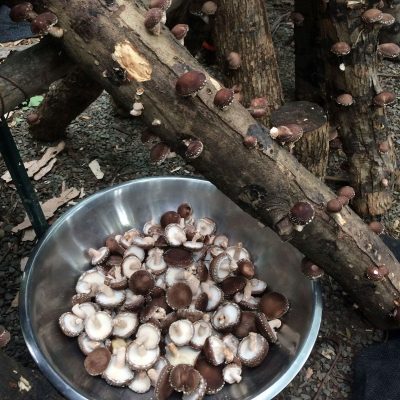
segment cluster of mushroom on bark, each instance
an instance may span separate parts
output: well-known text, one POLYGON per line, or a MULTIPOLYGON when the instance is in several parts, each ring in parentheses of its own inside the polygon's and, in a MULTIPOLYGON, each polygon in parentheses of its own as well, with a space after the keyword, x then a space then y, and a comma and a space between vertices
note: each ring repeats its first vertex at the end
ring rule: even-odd
MULTIPOLYGON (((108 237, 103 248, 87 250, 92 267, 81 275, 76 284, 76 293, 72 298, 72 310, 61 315, 58 322, 62 330, 68 337, 78 337, 78 345, 86 357, 84 363, 86 371, 93 376, 101 376, 112 386, 127 386, 135 392, 143 393, 155 387, 155 399, 166 399, 174 392, 182 392, 184 399, 201 399, 204 395, 218 393, 226 383, 232 384, 242 381, 242 367, 256 367, 266 359, 270 344, 278 341, 277 331, 282 325, 280 318, 290 309, 288 299, 283 295, 267 288, 266 282, 256 278, 256 269, 248 250, 240 243, 233 244, 227 236, 216 232, 216 222, 208 217, 195 219, 190 204, 182 203, 176 211, 166 211, 157 222, 151 221, 145 223, 142 230, 130 229, 122 234, 108 237)), ((302 271, 311 271, 309 276, 315 279, 315 266, 303 261, 302 271)))

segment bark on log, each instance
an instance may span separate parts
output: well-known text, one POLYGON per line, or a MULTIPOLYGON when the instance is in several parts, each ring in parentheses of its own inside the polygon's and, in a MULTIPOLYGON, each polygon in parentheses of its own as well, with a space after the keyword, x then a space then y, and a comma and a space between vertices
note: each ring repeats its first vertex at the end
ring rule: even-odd
POLYGON ((390 251, 351 209, 347 207, 341 212, 341 219, 326 213, 325 206, 335 195, 285 150, 272 141, 263 129, 240 104, 235 103, 225 112, 218 110, 213 103, 214 95, 219 87, 218 83, 209 76, 205 86, 196 97, 185 98, 177 96, 175 87, 178 77, 188 70, 203 70, 196 60, 191 57, 185 48, 177 43, 166 28, 162 28, 160 37, 148 33, 144 26, 144 8, 140 1, 132 2, 118 0, 111 9, 101 0, 70 0, 66 8, 64 0, 46 0, 46 6, 58 16, 60 26, 65 29, 64 45, 72 59, 76 61, 85 72, 102 84, 111 95, 130 105, 139 98, 144 106, 143 118, 161 138, 184 154, 186 148, 182 139, 197 138, 203 142, 204 150, 198 158, 191 160, 192 164, 230 198, 260 221, 276 230, 281 230, 290 208, 296 201, 305 200, 315 206, 315 220, 301 232, 296 232, 291 240, 296 247, 335 278, 352 297, 367 317, 378 326, 388 328, 398 327, 400 323, 390 316, 396 301, 400 296, 400 266, 390 251), (104 72, 116 64, 125 69, 130 80, 118 86, 104 77, 104 72), (367 268, 384 264, 390 270, 389 275, 379 282, 373 282, 364 278, 367 268), (258 137, 259 146, 250 150, 242 144, 246 134, 258 137))
POLYGON ((395 181, 395 157, 392 137, 387 132, 387 121, 384 108, 375 106, 373 102, 374 96, 382 91, 377 74, 378 59, 376 50, 378 41, 378 36, 381 25, 377 23, 373 24, 363 22, 361 15, 365 9, 349 10, 345 2, 337 0, 331 0, 327 3, 321 3, 322 10, 321 29, 325 52, 326 89, 329 100, 329 106, 332 124, 337 126, 339 135, 343 143, 343 148, 348 158, 350 169, 351 184, 355 189, 357 196, 353 204, 356 211, 360 214, 374 216, 384 214, 391 206, 393 201, 392 192, 395 181), (338 42, 344 42, 352 46, 349 54, 342 57, 335 56, 330 50, 331 46, 338 42), (338 105, 335 98, 342 94, 349 94, 354 98, 354 103, 347 107, 338 105), (378 149, 383 142, 388 145, 384 152, 378 149))
POLYGON ((29 97, 44 93, 48 88, 51 83, 63 77, 71 68, 72 64, 68 58, 56 43, 46 39, 24 51, 13 54, 0 65, 0 116, 12 110, 29 97))
POLYGON ((47 141, 54 141, 59 139, 65 137, 66 129, 73 119, 79 115, 94 101, 99 97, 103 89, 99 83, 94 81, 85 74, 78 68, 74 68, 67 76, 50 86, 49 90, 40 106, 36 109, 34 114, 37 119, 29 128, 29 132, 35 139, 47 141))
POLYGON ((44 377, 38 370, 32 370, 23 367, 18 363, 0 351, 0 398, 3 400, 25 400, 29 399, 42 400, 64 400, 63 396, 57 392, 54 388, 44 377))
POLYGON ((276 126, 290 124, 297 124, 303 128, 303 135, 300 140, 295 143, 293 153, 300 163, 320 179, 324 178, 328 161, 329 151, 329 124, 324 110, 317 104, 306 101, 299 101, 287 103, 271 114, 271 122, 272 126, 276 126))
POLYGON ((273 43, 268 21, 265 0, 220 0, 215 19, 214 32, 214 41, 216 46, 218 63, 225 74, 224 84, 228 87, 236 85, 242 85, 243 105, 248 108, 252 99, 262 97, 267 97, 270 108, 267 116, 261 121, 268 125, 269 117, 271 111, 280 107, 283 101, 283 96, 280 81, 278 67, 273 43), (241 66, 237 69, 228 69, 227 55, 232 52, 238 53, 241 58, 241 66))
POLYGON ((322 54, 321 41, 318 22, 319 14, 319 0, 295 0, 295 14, 292 19, 294 24, 295 52, 295 91, 296 99, 309 101, 324 105, 325 101, 324 90, 324 74, 322 54))

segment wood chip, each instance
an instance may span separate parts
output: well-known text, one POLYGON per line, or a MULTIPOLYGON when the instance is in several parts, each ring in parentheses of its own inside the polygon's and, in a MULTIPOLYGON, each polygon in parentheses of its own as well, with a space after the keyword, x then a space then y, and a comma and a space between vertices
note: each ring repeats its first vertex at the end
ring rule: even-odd
POLYGON ((23 257, 20 262, 20 270, 23 272, 25 269, 26 263, 27 265, 28 257, 23 257))
POLYGON ((21 240, 22 241, 32 241, 36 239, 36 235, 33 229, 26 229, 24 232, 23 236, 21 240))
POLYGON ((39 180, 49 172, 50 172, 57 160, 57 158, 53 158, 45 167, 39 170, 39 172, 34 175, 34 180, 39 180))
MULTIPOLYGON (((53 216, 56 210, 73 199, 80 195, 80 191, 74 187, 73 188, 69 188, 65 190, 61 193, 59 197, 52 198, 42 204, 42 208, 46 219, 48 219, 53 216)), ((18 225, 11 229, 13 233, 18 232, 31 226, 31 222, 29 220, 27 216, 24 221, 18 225)))
POLYGON ((306 371, 305 377, 305 381, 308 381, 312 376, 314 372, 312 368, 308 367, 306 371))
POLYGON ((94 160, 89 163, 89 167, 97 179, 103 179, 104 175, 104 174, 101 170, 100 166, 97 160, 94 160))

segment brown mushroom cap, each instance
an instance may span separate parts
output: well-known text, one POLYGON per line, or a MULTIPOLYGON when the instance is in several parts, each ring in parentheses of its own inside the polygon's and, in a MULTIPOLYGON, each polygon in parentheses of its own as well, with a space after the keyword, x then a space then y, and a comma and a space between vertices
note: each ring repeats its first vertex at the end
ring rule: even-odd
POLYGON ((222 371, 222 367, 213 365, 208 362, 203 358, 199 358, 195 365, 195 369, 198 370, 207 383, 207 387, 206 394, 214 394, 218 392, 222 389, 225 384, 222 371))
POLYGON ((132 292, 137 295, 146 295, 152 290, 155 285, 154 278, 151 273, 145 270, 139 270, 134 272, 129 279, 129 287, 132 292))
POLYGON ((261 364, 265 358, 268 352, 269 348, 268 343, 264 337, 257 333, 251 332, 250 331, 249 335, 240 342, 238 350, 238 355, 243 365, 250 367, 255 367, 261 364))
POLYGON ((332 45, 330 51, 334 54, 338 56, 343 56, 349 54, 351 50, 351 48, 349 44, 345 42, 338 42, 332 45))
POLYGON ((348 197, 344 196, 339 196, 338 195, 337 200, 341 202, 343 206, 345 206, 349 204, 350 200, 348 197))
POLYGON ((243 276, 232 276, 227 278, 221 282, 221 288, 225 295, 228 296, 232 296, 236 293, 242 291, 246 285, 247 281, 245 277, 243 276))
POLYGON ((145 16, 144 24, 146 29, 151 32, 155 34, 159 34, 159 25, 162 19, 163 15, 163 10, 160 8, 152 8, 147 11, 147 12, 145 16))
POLYGON ((223 88, 219 90, 218 90, 214 98, 214 105, 222 110, 226 110, 233 102, 234 98, 234 91, 231 89, 223 88))
POLYGON ((184 364, 180 364, 173 367, 169 377, 170 385, 178 392, 182 392, 186 394, 192 393, 198 386, 201 380, 201 376, 199 372, 190 365, 184 364))
POLYGON ((355 193, 354 189, 350 186, 343 186, 343 187, 339 189, 337 193, 339 195, 337 196, 342 196, 346 197, 350 200, 354 198, 355 197, 355 193))
POLYGON ((199 140, 192 139, 187 142, 187 147, 185 153, 185 158, 190 159, 190 160, 195 159, 199 157, 203 151, 204 147, 203 143, 199 140))
POLYGON ((373 99, 373 101, 376 106, 383 107, 394 104, 396 101, 396 96, 394 93, 386 91, 382 91, 382 92, 376 95, 373 99))
POLYGON ((242 311, 241 316, 239 323, 235 326, 232 332, 235 336, 239 338, 243 338, 247 336, 250 332, 257 332, 257 328, 256 324, 255 313, 250 311, 242 311))
POLYGON ((351 106, 354 102, 354 100, 351 94, 344 93, 346 94, 342 94, 336 97, 336 103, 342 106, 346 107, 351 106))
POLYGON ((171 30, 171 32, 177 40, 181 40, 185 38, 189 30, 189 26, 186 24, 176 24, 171 30))
POLYGON ((231 52, 227 55, 226 59, 228 64, 228 68, 232 70, 236 70, 240 68, 241 64, 241 57, 239 53, 235 52, 231 52))
POLYGON ((167 144, 163 142, 159 142, 152 147, 150 151, 150 161, 153 163, 161 163, 166 160, 167 157, 170 153, 170 148, 167 144))
POLYGON ((395 23, 396 21, 395 17, 389 13, 382 13, 381 18, 379 21, 380 24, 387 26, 389 26, 395 23))
POLYGON ((162 228, 165 229, 166 226, 173 223, 179 224, 181 219, 181 217, 178 212, 174 211, 168 211, 161 215, 160 222, 162 228))
POLYGON ((33 6, 31 3, 27 2, 23 2, 18 4, 17 4, 12 7, 9 15, 10 19, 14 22, 19 22, 33 18, 37 15, 33 11, 33 6))
POLYGON ((180 204, 177 210, 177 212, 181 218, 184 218, 185 220, 192 216, 193 212, 192 206, 188 203, 183 203, 181 204, 180 204))
POLYGON ((290 209, 289 216, 290 221, 296 225, 301 227, 305 226, 311 222, 314 218, 315 212, 313 207, 310 203, 306 202, 298 202, 290 209))
POLYGON ((255 269, 254 264, 249 260, 245 260, 243 259, 238 261, 238 273, 239 273, 248 279, 252 279, 254 277, 255 273, 255 269))
POLYGON ((274 319, 281 318, 285 314, 286 314, 289 309, 289 302, 287 298, 283 294, 276 292, 270 292, 263 295, 261 298, 259 305, 259 310, 265 314, 268 319, 274 319))
POLYGON ((37 34, 46 34, 52 26, 53 26, 58 23, 58 19, 56 15, 50 12, 45 12, 41 14, 40 14, 35 18, 31 21, 31 29, 32 33, 37 34))
POLYGON ((317 279, 323 276, 324 275, 324 271, 318 266, 310 260, 305 257, 302 261, 301 265, 301 269, 304 275, 311 279, 317 279))
POLYGON ((327 212, 332 213, 337 213, 341 211, 343 207, 343 203, 338 199, 336 198, 334 199, 328 200, 326 208, 327 212))
POLYGON ((298 141, 302 137, 303 133, 303 129, 300 125, 294 124, 288 124, 275 127, 270 128, 270 136, 277 141, 282 144, 290 143, 294 143, 298 141))
POLYGON ((170 379, 169 381, 170 374, 173 368, 174 367, 170 365, 166 365, 161 371, 154 390, 155 400, 166 400, 173 394, 174 390, 172 386, 170 384, 170 379))
POLYGON ((397 44, 393 43, 385 43, 378 45, 377 50, 379 55, 380 55, 385 58, 393 59, 399 57, 400 53, 400 48, 397 44))
POLYGON ((167 289, 166 300, 169 306, 175 310, 185 308, 191 304, 193 295, 191 289, 187 284, 182 282, 178 282, 172 286, 167 289))
POLYGON ((383 14, 380 10, 375 8, 373 8, 366 10, 361 16, 362 20, 366 23, 374 23, 379 22, 382 18, 382 14, 383 14))
POLYGON ((164 252, 163 257, 165 262, 171 267, 175 267, 186 268, 192 264, 193 262, 193 254, 189 251, 184 249, 178 248, 171 248, 164 252))
POLYGON ((106 369, 109 363, 111 358, 111 354, 109 350, 103 347, 99 347, 94 350, 88 354, 84 361, 84 366, 89 375, 93 376, 97 376, 102 374, 106 369))
POLYGON ((176 83, 176 90, 179 95, 184 97, 196 95, 205 85, 207 81, 206 75, 202 72, 193 70, 183 74, 179 78, 176 83))
POLYGON ((172 0, 150 0, 149 6, 150 10, 152 8, 159 8, 165 11, 166 10, 171 6, 172 2, 172 0))
POLYGON ((256 325, 259 333, 263 336, 271 343, 276 343, 278 339, 276 332, 275 333, 275 328, 279 328, 281 325, 281 323, 279 319, 268 321, 264 313, 259 312, 257 313, 256 314, 256 325))
POLYGON ((380 235, 384 233, 385 229, 384 225, 381 222, 377 221, 373 221, 369 223, 369 229, 374 232, 378 235, 380 235))
POLYGON ((375 266, 371 266, 367 268, 366 273, 367 278, 373 281, 381 281, 388 273, 388 271, 386 267, 384 266, 378 266, 380 267, 375 266))

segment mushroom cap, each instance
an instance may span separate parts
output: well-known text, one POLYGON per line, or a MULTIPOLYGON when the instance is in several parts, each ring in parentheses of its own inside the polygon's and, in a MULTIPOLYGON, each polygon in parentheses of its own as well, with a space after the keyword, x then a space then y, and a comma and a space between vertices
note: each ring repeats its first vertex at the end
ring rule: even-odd
POLYGON ((239 53, 235 52, 231 52, 227 55, 226 59, 228 64, 228 68, 234 70, 239 69, 241 65, 241 57, 239 53))
POLYGON ((97 250, 92 248, 88 250, 88 253, 91 258, 91 261, 92 265, 99 265, 105 262, 109 256, 110 254, 110 249, 106 247, 101 247, 101 248, 97 250))
POLYGON ((205 358, 199 358, 195 365, 195 369, 198 370, 207 383, 207 387, 206 392, 208 394, 214 394, 220 391, 223 387, 225 383, 223 376, 222 367, 213 365, 208 362, 205 358))
POLYGON ((154 390, 155 400, 166 400, 173 394, 174 390, 170 384, 169 377, 173 367, 172 365, 166 365, 161 371, 154 390))
POLYGON ((243 338, 247 336, 251 332, 257 332, 256 321, 256 315, 254 312, 248 311, 242 311, 241 314, 239 323, 235 326, 232 332, 235 336, 239 338, 243 338))
POLYGON ((393 59, 399 57, 400 53, 400 48, 397 44, 393 43, 385 43, 378 45, 377 50, 379 55, 380 55, 385 58, 393 59))
POLYGON ((131 290, 127 289, 125 293, 126 293, 126 296, 125 301, 122 307, 123 310, 130 311, 139 311, 142 307, 144 305, 145 299, 143 295, 135 295, 131 290))
POLYGON ((204 318, 204 312, 196 309, 190 308, 186 308, 188 309, 181 309, 177 310, 178 319, 186 319, 193 323, 204 318))
MULTIPOLYGON (((274 326, 269 322, 264 313, 258 312, 255 319, 256 321, 256 325, 259 333, 263 336, 271 343, 276 343, 278 339, 278 337, 274 329, 274 326)), ((281 326, 281 321, 277 319, 273 321, 278 323, 277 324, 277 328, 281 326)))
POLYGON ((379 21, 380 24, 387 26, 389 26, 395 23, 396 21, 395 17, 389 13, 382 13, 381 18, 379 21))
POLYGON ((180 216, 180 217, 185 219, 185 220, 192 216, 193 212, 192 206, 188 203, 184 203, 180 204, 177 210, 177 212, 180 216))
POLYGON ((205 85, 207 81, 206 75, 199 71, 192 70, 192 71, 187 72, 180 76, 176 83, 176 90, 178 95, 185 97, 194 95, 202 89, 205 85))
POLYGON ((225 359, 225 354, 224 352, 225 346, 222 340, 218 336, 212 335, 207 338, 204 344, 203 349, 203 353, 207 360, 212 364, 216 366, 224 363, 225 359))
POLYGON ((213 1, 205 1, 207 2, 203 3, 201 10, 203 14, 208 15, 214 15, 216 12, 218 7, 216 3, 213 1))
POLYGON ((170 384, 177 392, 182 392, 185 394, 189 394, 193 392, 199 385, 201 380, 201 376, 199 372, 190 365, 184 364, 180 364, 173 367, 170 374, 169 378, 170 384))
POLYGON ((336 198, 334 199, 328 200, 326 208, 327 212, 332 213, 337 213, 341 211, 343 207, 343 203, 338 199, 336 198))
POLYGON ((324 275, 324 271, 318 266, 310 260, 305 257, 302 261, 301 265, 301 269, 304 275, 311 279, 317 279, 323 276, 324 275))
POLYGON ((131 336, 136 330, 138 326, 139 322, 137 315, 133 313, 129 312, 120 312, 113 318, 113 335, 122 338, 127 338, 131 336))
POLYGON ((173 343, 166 345, 166 352, 165 356, 169 363, 174 366, 180 364, 184 364, 195 365, 201 351, 196 350, 189 346, 176 347, 173 343))
POLYGON ((188 344, 191 340, 193 336, 194 332, 193 323, 187 319, 183 319, 175 321, 171 324, 168 331, 171 341, 178 346, 184 346, 188 344))
POLYGON ((205 321, 201 319, 193 323, 194 332, 193 336, 190 342, 190 344, 194 349, 199 350, 203 347, 207 338, 211 336, 213 331, 210 323, 205 321))
POLYGON ((86 318, 84 324, 85 330, 87 334, 91 340, 99 341, 103 341, 111 335, 113 329, 113 325, 112 318, 108 312, 103 311, 99 311, 94 314, 86 318))
POLYGON ((17 4, 12 7, 9 15, 10 19, 14 22, 20 22, 28 19, 31 14, 33 10, 33 6, 31 3, 27 2, 23 2, 18 4, 17 4))
POLYGON ((106 369, 111 359, 111 354, 109 350, 103 347, 98 347, 88 354, 84 361, 84 366, 89 375, 93 376, 97 376, 102 374, 106 369))
POLYGON ((380 270, 382 269, 376 266, 371 266, 367 268, 366 273, 367 278, 373 281, 381 281, 385 276, 385 274, 386 270, 380 270))
POLYGON ((182 226, 179 224, 173 223, 166 226, 164 232, 164 236, 170 246, 176 246, 174 247, 180 246, 185 242, 187 241, 186 235, 184 230, 182 226))
POLYGON ((222 339, 224 343, 226 348, 231 352, 233 356, 236 356, 237 354, 238 347, 240 342, 238 338, 233 334, 231 333, 228 334, 222 337, 222 339))
POLYGON ((254 295, 259 295, 265 292, 265 291, 267 287, 267 283, 265 281, 255 278, 251 278, 253 279, 250 279, 251 290, 251 294, 254 295))
POLYGON ((81 293, 89 295, 90 294, 92 298, 95 293, 94 289, 104 284, 105 278, 104 274, 99 271, 95 268, 93 268, 83 273, 79 278, 75 288, 77 293, 81 293))
POLYGON ((241 378, 242 368, 238 364, 234 363, 230 363, 224 367, 223 372, 224 379, 228 384, 232 384, 241 382, 242 376, 241 378))
POLYGON ((193 302, 193 304, 196 310, 203 311, 204 313, 207 309, 208 303, 208 296, 207 294, 203 292, 202 294, 201 292, 193 302))
POLYGON ((346 94, 342 94, 336 97, 336 103, 339 105, 347 107, 350 106, 354 103, 354 100, 351 94, 344 93, 346 94))
POLYGON ((59 318, 59 325, 64 334, 69 337, 76 337, 80 335, 84 328, 84 323, 83 319, 79 318, 74 314, 70 312, 67 312, 62 314, 59 318))
POLYGON ((135 342, 138 344, 142 344, 146 350, 151 350, 155 348, 159 345, 161 338, 161 334, 160 329, 155 326, 154 324, 150 323, 145 323, 140 325, 136 334, 136 338, 135 342))
POLYGON ((289 302, 287 298, 283 294, 276 292, 270 292, 263 295, 261 298, 259 305, 259 310, 265 314, 268 319, 274 319, 281 318, 285 314, 286 314, 289 309, 289 302))
POLYGON ((382 92, 376 95, 373 99, 373 101, 376 106, 383 107, 394 104, 396 101, 396 96, 394 93, 386 91, 382 91, 382 92))
POLYGON ((225 279, 221 282, 221 288, 225 295, 226 296, 232 296, 238 292, 242 291, 246 285, 247 281, 245 277, 243 276, 232 276, 225 279))
POLYGON ((245 295, 245 293, 239 292, 235 294, 234 299, 235 302, 240 305, 241 308, 245 310, 257 310, 259 306, 260 298, 252 296, 245 295))
POLYGON ((170 325, 174 322, 178 320, 178 316, 176 312, 171 312, 166 315, 166 317, 161 321, 161 328, 163 333, 165 334, 168 332, 170 325))
POLYGON ((155 285, 154 278, 151 273, 145 270, 139 270, 134 272, 129 279, 129 287, 132 292, 137 295, 146 295, 152 290, 155 285))
POLYGON ((172 2, 172 0, 150 0, 149 7, 150 9, 155 8, 159 8, 165 11, 171 6, 172 2))
POLYGON ((208 301, 206 310, 207 312, 212 311, 216 309, 223 299, 224 297, 223 293, 221 289, 215 285, 208 282, 202 282, 201 285, 202 291, 207 294, 208 298, 208 301))
POLYGON ((206 217, 202 218, 201 218, 196 221, 195 226, 196 230, 200 235, 205 236, 214 234, 214 233, 216 229, 216 225, 215 221, 210 218, 206 217))
POLYGON ((125 360, 126 348, 121 346, 112 356, 106 370, 103 372, 102 376, 106 381, 109 384, 113 386, 120 387, 127 385, 134 377, 134 374, 131 370, 126 364, 125 360))
POLYGON ((237 272, 242 275, 246 278, 248 279, 252 279, 254 277, 255 273, 255 269, 254 265, 250 260, 242 259, 238 261, 238 270, 237 272))
POLYGON ((232 89, 222 88, 216 92, 214 99, 214 105, 222 110, 224 110, 228 108, 233 102, 234 98, 234 92, 232 89))
POLYGON ((170 153, 170 148, 167 144, 163 142, 159 142, 152 147, 150 151, 150 161, 154 163, 162 163, 167 157, 170 153))
POLYGON ((350 186, 343 186, 343 187, 339 189, 337 193, 339 195, 337 196, 342 196, 346 197, 350 200, 354 198, 355 197, 355 193, 354 189, 350 186))
POLYGON ((189 267, 193 262, 193 254, 189 251, 184 249, 178 248, 171 248, 164 252, 163 256, 164 260, 170 268, 171 267, 186 268, 189 267))
POLYGON ((50 12, 45 12, 41 14, 40 14, 31 21, 31 29, 32 33, 37 34, 46 34, 50 28, 56 24, 57 24, 58 20, 57 16, 54 14, 50 12))
POLYGON ((200 400, 204 398, 206 392, 207 384, 204 378, 200 375, 200 382, 198 386, 195 390, 195 391, 189 394, 183 394, 182 399, 183 400, 200 400))
POLYGON ((375 8, 373 8, 366 10, 361 16, 362 20, 366 23, 374 23, 379 22, 382 18, 382 14, 383 14, 380 10, 375 8))
POLYGON ((218 331, 224 332, 230 330, 239 323, 241 315, 241 310, 239 306, 235 303, 231 302, 225 302, 217 308, 217 310, 212 314, 211 322, 214 328, 218 331))
POLYGON ((369 229, 374 232, 378 235, 380 235, 384 233, 385 229, 384 225, 381 222, 377 221, 373 221, 369 223, 369 229))
POLYGON ((167 225, 172 224, 179 224, 182 217, 180 216, 178 212, 174 211, 168 211, 164 213, 163 213, 160 219, 160 224, 163 229, 165 229, 167 225))
POLYGON ((270 134, 271 138, 276 139, 279 143, 283 144, 288 143, 294 143, 298 141, 302 137, 303 133, 303 129, 300 125, 294 124, 287 124, 276 127, 270 128, 270 134))
POLYGON ((152 367, 157 361, 160 355, 160 349, 158 346, 153 349, 146 349, 143 345, 139 345, 133 341, 128 345, 127 349, 126 358, 127 362, 132 370, 140 371, 141 370, 146 370, 152 367))
POLYGON ((166 300, 169 306, 175 310, 185 308, 191 304, 193 295, 191 289, 186 283, 182 282, 177 282, 172 286, 167 289, 166 300))
POLYGON ((111 255, 118 255, 123 256, 125 251, 124 247, 120 245, 114 236, 108 236, 105 242, 105 247, 109 248, 111 255))
POLYGON ((338 42, 332 45, 330 51, 334 54, 338 56, 343 56, 349 54, 351 50, 351 48, 349 44, 345 42, 338 42))
POLYGON ((386 140, 380 143, 379 143, 378 147, 379 153, 384 154, 389 152, 391 147, 388 141, 386 140))
POLYGON ((211 261, 210 265, 209 272, 212 278, 216 282, 221 282, 229 276, 234 270, 236 264, 231 256, 227 253, 223 252, 217 256, 211 261))
POLYGON ((171 32, 177 40, 181 40, 185 38, 189 30, 189 26, 186 24, 176 24, 171 30, 171 32))
POLYGON ((199 140, 190 140, 187 146, 185 153, 185 158, 190 159, 194 159, 198 158, 201 154, 204 148, 204 147, 203 143, 199 140))
POLYGON ((100 347, 104 347, 103 342, 99 341, 95 341, 91 340, 85 332, 82 332, 78 337, 78 345, 80 349, 84 355, 87 355, 97 348, 100 347))
POLYGON ((128 387, 134 392, 137 393, 141 394, 145 393, 149 391, 151 387, 151 381, 146 371, 138 371, 135 375, 133 380, 130 383, 128 387))
POLYGON ((125 299, 125 291, 121 290, 115 290, 110 288, 109 286, 103 285, 99 290, 96 295, 95 299, 98 304, 105 308, 115 308, 120 306, 124 303, 125 299))
POLYGON ((150 9, 146 12, 144 23, 145 28, 151 31, 161 22, 163 15, 163 9, 154 7, 150 9))
MULTIPOLYGON (((247 135, 246 135, 243 140, 243 142, 244 146, 250 149, 253 148, 257 147, 258 140, 255 136, 247 135)), ((253 116, 254 118, 254 115, 253 116)))
POLYGON ((297 225, 304 226, 310 223, 314 218, 315 212, 313 207, 310 203, 306 202, 297 202, 290 210, 289 214, 289 218, 291 222, 297 225))
POLYGON ((243 365, 250 367, 255 367, 261 364, 267 355, 269 348, 267 340, 261 335, 257 333, 250 332, 248 336, 241 340, 238 350, 238 355, 243 365))

